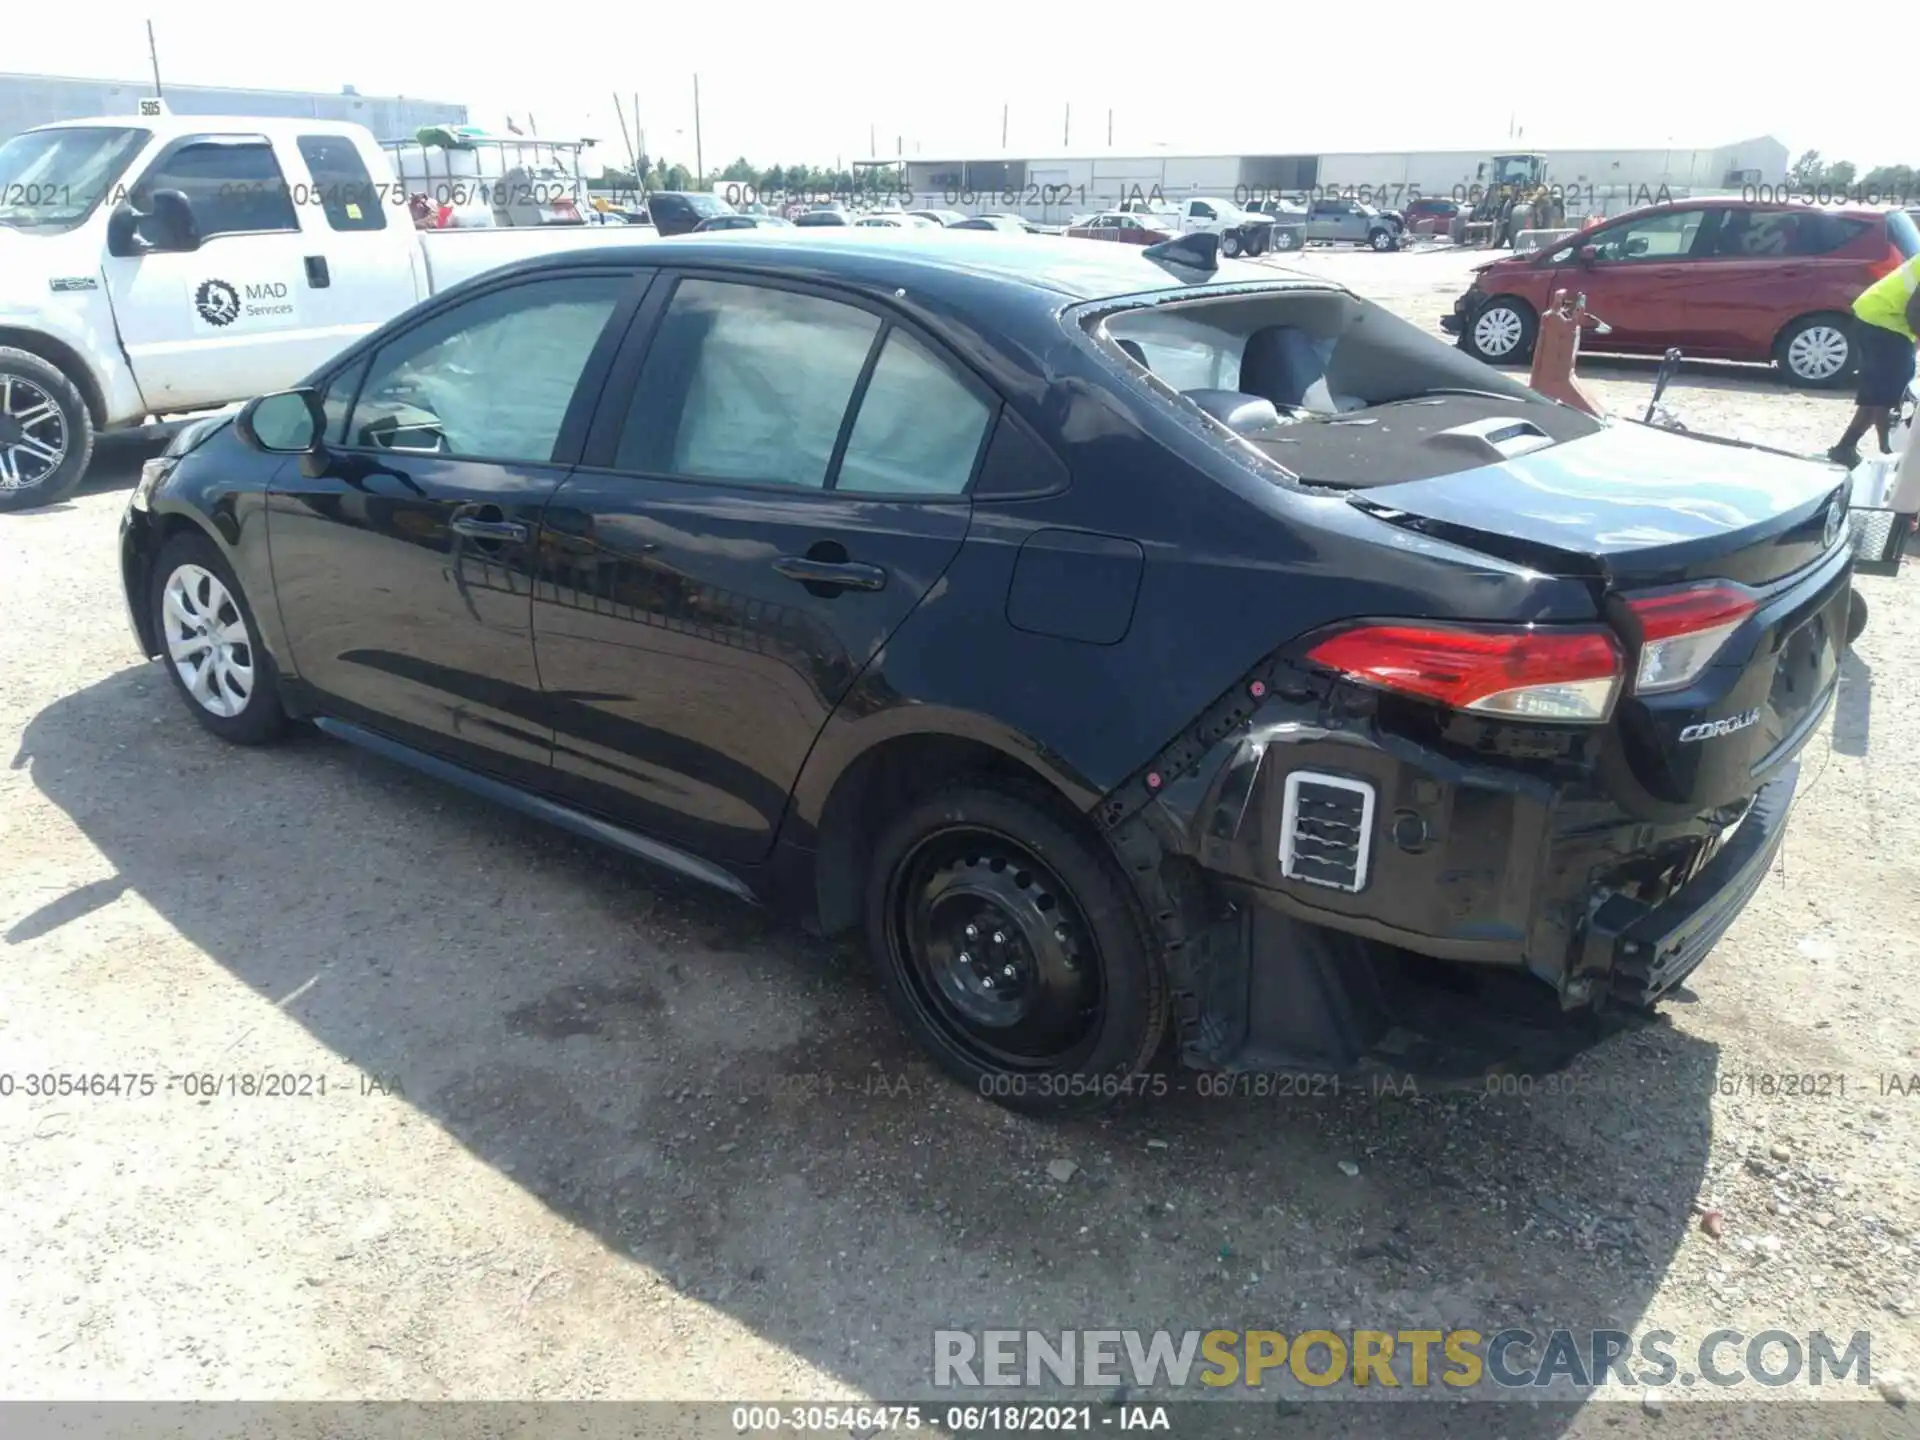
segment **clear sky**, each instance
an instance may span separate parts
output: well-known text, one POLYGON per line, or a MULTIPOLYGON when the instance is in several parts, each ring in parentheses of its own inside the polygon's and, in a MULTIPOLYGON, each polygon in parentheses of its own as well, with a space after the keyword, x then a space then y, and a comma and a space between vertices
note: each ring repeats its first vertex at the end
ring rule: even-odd
POLYGON ((476 124, 535 118, 544 137, 598 136, 604 164, 624 158, 611 95, 639 96, 640 121, 655 157, 693 164, 693 75, 699 74, 704 164, 714 170, 741 153, 758 164, 847 161, 867 151, 870 126, 881 154, 997 154, 1004 103, 1010 107, 1007 140, 1014 153, 1104 146, 1110 107, 1116 148, 1231 153, 1507 148, 1512 136, 1525 148, 1705 148, 1764 134, 1861 165, 1920 162, 1920 133, 1910 67, 1876 74, 1861 31, 1837 12, 1820 38, 1799 34, 1811 11, 1628 1, 1599 8, 1526 1, 1493 5, 1394 0, 1185 5, 987 0, 914 8, 903 0, 818 0, 811 5, 719 0, 689 5, 590 6, 574 0, 434 6, 337 1, 267 5, 79 0, 78 6, 10 4, 0 70, 134 79, 149 74, 145 19, 154 20, 164 81, 416 95, 468 105, 476 124))

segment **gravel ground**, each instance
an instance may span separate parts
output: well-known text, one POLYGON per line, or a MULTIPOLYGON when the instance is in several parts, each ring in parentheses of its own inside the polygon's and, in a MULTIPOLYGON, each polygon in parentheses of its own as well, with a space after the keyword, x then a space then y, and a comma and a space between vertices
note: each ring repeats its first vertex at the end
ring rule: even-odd
MULTIPOLYGON (((1811 748, 1789 837, 1773 875, 1663 1023, 1605 1045, 1557 1083, 1523 1096, 1204 1098, 1189 1080, 1122 1118, 1054 1124, 1016 1118, 941 1081, 903 1042, 854 951, 816 943, 747 909, 314 737, 263 753, 222 748, 190 722, 157 667, 137 663, 119 595, 114 528, 143 448, 115 439, 78 499, 0 523, 0 1027, 0 1319, 0 1399, 899 1398, 929 1394, 930 1332, 939 1327, 1603 1327, 1674 1332, 1679 1354, 1715 1329, 1870 1332, 1874 1375, 1920 1374, 1919 1100, 1900 1092, 1920 1070, 1920 809, 1900 757, 1920 752, 1920 611, 1909 581, 1861 580, 1873 611, 1828 730, 1811 748), (28 1097, 24 1077, 44 1072, 154 1075, 151 1095, 28 1097), (199 1076, 294 1076, 300 1095, 191 1094, 199 1076)), ((1725 366, 1677 382, 1668 405, 1695 427, 1823 450, 1848 406, 1725 366)), ((1675 1393, 1663 1418, 1638 1402, 1565 1412, 1506 1404, 1492 1420, 1418 1406, 1422 1433, 1525 1436, 1669 1433, 1697 1391, 1675 1393)), ((1462 288, 1462 256, 1309 253, 1302 260, 1430 324, 1462 288)), ((1849 1385, 1841 1433, 1909 1433, 1914 1412, 1849 1385)), ((1651 366, 1594 364, 1586 372, 1611 404, 1643 404, 1651 366)), ((1806 1410, 1766 1406, 1726 1434, 1813 1434, 1806 1410)))

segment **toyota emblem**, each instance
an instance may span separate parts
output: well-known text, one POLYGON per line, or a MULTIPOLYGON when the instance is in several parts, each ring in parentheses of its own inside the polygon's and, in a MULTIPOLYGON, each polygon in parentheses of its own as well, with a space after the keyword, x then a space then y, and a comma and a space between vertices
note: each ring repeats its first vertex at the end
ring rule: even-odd
POLYGON ((1823 541, 1824 548, 1831 548, 1839 539, 1845 523, 1846 508, 1843 500, 1836 498, 1829 506, 1825 517, 1823 541))

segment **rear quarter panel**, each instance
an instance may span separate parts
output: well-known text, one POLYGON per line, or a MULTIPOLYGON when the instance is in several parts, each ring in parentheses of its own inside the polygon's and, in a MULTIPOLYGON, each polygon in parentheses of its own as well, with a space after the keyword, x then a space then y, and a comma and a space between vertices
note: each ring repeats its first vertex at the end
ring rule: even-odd
POLYGON ((793 839, 807 845, 837 775, 872 744, 912 730, 969 735, 1026 760, 1083 809, 1130 779, 1258 663, 1295 637, 1333 621, 1363 615, 1447 615, 1548 620, 1592 617, 1593 601, 1584 589, 1374 520, 1339 498, 1287 492, 1234 457, 1237 452, 1205 422, 1119 379, 1119 363, 1064 342, 1047 360, 1057 369, 1053 385, 1020 410, 1067 466, 1069 488, 1041 499, 978 500, 960 554, 839 706, 819 740, 795 797, 793 839), (1084 623, 1075 550, 1058 533, 1082 536, 1109 555, 1133 546, 1140 558, 1130 613, 1105 634, 1084 623), (1044 531, 1050 543, 1037 560, 1029 544, 1044 531))

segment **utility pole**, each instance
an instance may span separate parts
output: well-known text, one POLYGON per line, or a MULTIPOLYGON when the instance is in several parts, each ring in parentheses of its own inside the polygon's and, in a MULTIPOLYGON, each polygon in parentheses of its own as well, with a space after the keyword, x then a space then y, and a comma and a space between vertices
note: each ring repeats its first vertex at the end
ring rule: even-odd
POLYGON ((1008 105, 1003 103, 1002 131, 1001 140, 1002 150, 1006 149, 1008 138, 1008 105))
POLYGON ((1107 144, 1110 149, 1113 142, 1113 112, 1111 107, 1108 112, 1107 123, 1107 144))
POLYGON ((160 71, 157 56, 157 47, 152 23, 149 18, 146 23, 154 82, 154 92, 156 97, 160 97, 162 93, 160 71))
POLYGON ((877 142, 875 136, 875 128, 874 123, 870 121, 869 132, 869 158, 877 157, 877 142))
POLYGON ((1071 107, 1069 102, 1066 106, 1063 133, 1063 148, 1070 148, 1070 131, 1071 107))
POLYGON ((694 112, 696 148, 696 189, 704 189, 704 175, 698 76, 696 72, 693 78, 694 112))

